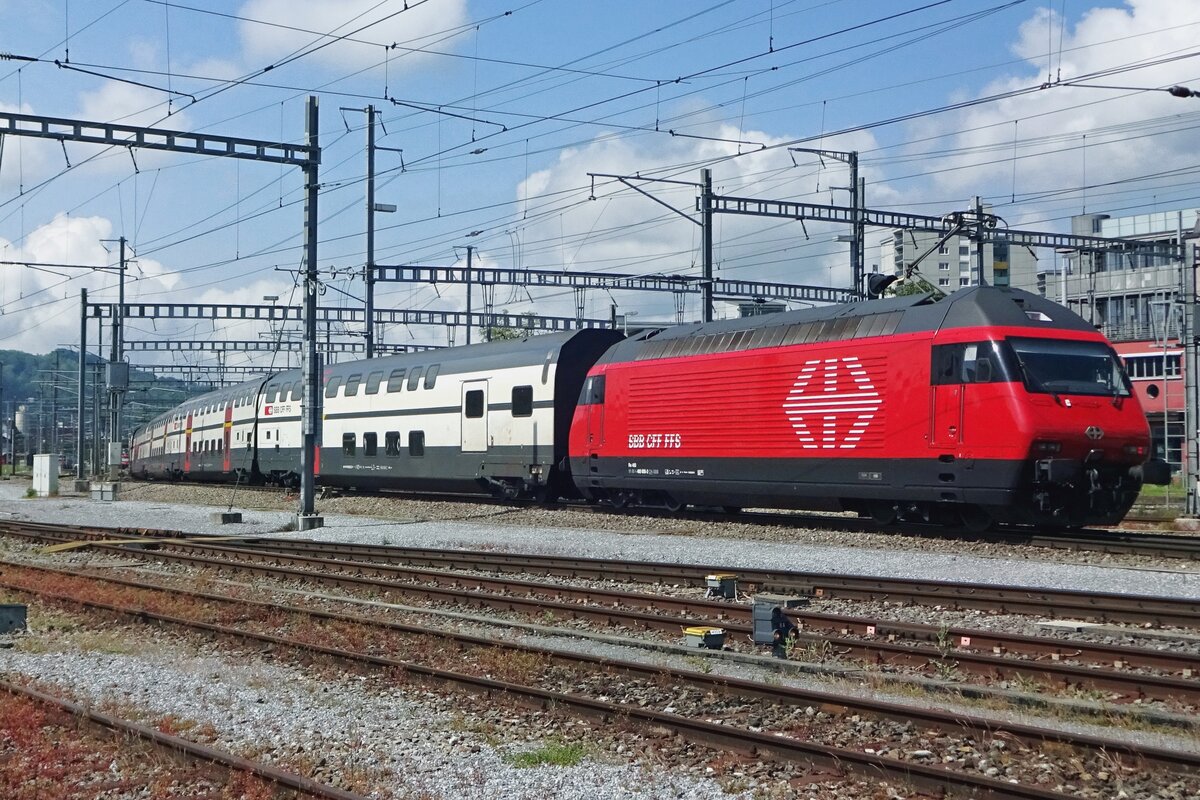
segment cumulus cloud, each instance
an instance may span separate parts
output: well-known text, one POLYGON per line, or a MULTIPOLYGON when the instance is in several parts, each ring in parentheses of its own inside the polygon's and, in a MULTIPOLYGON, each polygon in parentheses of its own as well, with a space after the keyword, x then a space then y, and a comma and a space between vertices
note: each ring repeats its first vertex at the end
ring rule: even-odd
POLYGON ((1170 56, 1194 52, 1200 17, 1200 5, 1190 0, 1129 0, 1123 8, 1094 8, 1061 32, 1061 56, 1058 41, 1062 19, 1045 9, 1035 12, 1020 28, 1011 48, 1025 63, 982 89, 980 97, 1048 83, 1042 91, 991 103, 957 114, 940 116, 914 128, 915 138, 934 137, 936 141, 920 143, 919 149, 947 151, 931 181, 941 196, 996 195, 1010 190, 1020 196, 1084 185, 1086 164, 1091 166, 1085 182, 1114 181, 1147 175, 1174 166, 1195 164, 1195 100, 1181 100, 1160 92, 1074 87, 1056 84, 1115 68, 1117 73, 1085 82, 1127 87, 1155 88, 1192 81, 1200 72, 1197 58, 1140 67, 1170 56))
MULTIPOLYGON (((415 48, 434 44, 442 33, 460 27, 467 22, 467 0, 441 0, 416 6, 397 14, 394 5, 379 6, 377 0, 346 0, 336 3, 319 0, 251 0, 242 7, 239 15, 271 25, 245 21, 239 23, 239 31, 248 60, 271 62, 304 48, 327 41, 325 37, 276 25, 324 33, 347 34, 373 21, 382 20, 354 38, 415 48)), ((339 41, 314 52, 310 59, 341 69, 369 67, 382 61, 385 55, 379 47, 355 42, 339 41)), ((407 51, 393 50, 391 62, 392 69, 402 69, 424 62, 433 57, 407 51)))
MULTIPOLYGON (((88 271, 74 268, 49 266, 41 267, 8 264, 0 266, 4 279, 0 284, 0 340, 4 347, 36 353, 46 352, 61 344, 77 342, 79 329, 78 302, 80 289, 87 288, 91 302, 111 302, 116 300, 117 275, 110 271, 88 271)), ((103 241, 115 236, 113 223, 102 216, 74 217, 59 213, 52 221, 34 229, 21 244, 0 239, 0 260, 52 265, 57 264, 103 267, 116 264, 116 253, 106 250, 103 241)), ((177 276, 169 274, 163 264, 151 259, 141 259, 127 271, 127 302, 133 302, 143 294, 172 291, 177 285, 177 276)))
MULTIPOLYGON (((664 165, 687 165, 713 161, 714 192, 725 195, 848 204, 848 193, 838 188, 849 185, 845 167, 832 161, 817 169, 812 156, 798 155, 795 162, 785 147, 763 150, 758 145, 776 145, 796 138, 788 132, 740 131, 733 125, 713 123, 701 131, 708 139, 682 137, 599 135, 585 145, 563 150, 553 165, 533 173, 517 187, 518 203, 528 204, 530 220, 518 227, 510 247, 494 242, 492 255, 499 261, 534 268, 700 276, 700 229, 645 197, 603 178, 597 178, 594 202, 570 203, 539 218, 545 197, 562 193, 573 200, 587 197, 589 173, 646 174, 686 181, 700 181, 700 167, 664 171, 664 165)), ((835 234, 848 232, 836 226, 717 214, 714 225, 715 276, 722 278, 843 286, 849 283, 848 246, 831 241, 835 234)), ((673 318, 677 312, 670 294, 587 293, 585 315, 607 317, 611 302, 657 320, 673 318)), ((644 182, 643 187, 656 198, 695 218, 696 188, 644 182)), ((868 133, 823 141, 825 149, 867 149, 875 145, 868 133)), ((538 309, 566 315, 576 313, 572 296, 560 292, 557 297, 537 302, 538 309)), ((689 295, 682 316, 687 320, 699 317, 699 295, 689 295)), ((878 202, 891 195, 882 187, 876 187, 874 197, 878 202)))

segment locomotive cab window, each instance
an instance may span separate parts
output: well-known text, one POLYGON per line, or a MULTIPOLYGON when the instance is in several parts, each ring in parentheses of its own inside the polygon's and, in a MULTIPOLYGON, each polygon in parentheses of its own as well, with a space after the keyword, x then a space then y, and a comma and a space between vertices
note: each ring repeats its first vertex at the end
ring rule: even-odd
POLYGON ((1002 347, 995 342, 979 342, 939 345, 932 347, 931 383, 936 385, 1004 382, 1013 380, 1002 347))
POLYGON ((392 371, 389 376, 386 389, 388 393, 400 392, 403 388, 405 379, 405 369, 401 368, 392 371))
POLYGON ((1104 342, 1024 338, 1012 338, 1007 341, 1012 348, 1029 391, 1037 393, 1090 395, 1122 397, 1131 395, 1131 385, 1115 352, 1104 342))
POLYGON ((533 389, 531 385, 513 387, 512 392, 512 416, 517 417, 528 417, 532 416, 533 408, 533 389))
POLYGON ((464 409, 464 413, 467 418, 481 418, 484 414, 484 392, 481 390, 470 390, 465 394, 464 409))
POLYGON ((355 455, 356 447, 356 435, 353 433, 345 433, 342 438, 342 451, 344 456, 351 456, 355 455))
POLYGON ((587 378, 583 387, 579 404, 582 405, 595 405, 604 404, 605 400, 605 375, 595 375, 587 378))

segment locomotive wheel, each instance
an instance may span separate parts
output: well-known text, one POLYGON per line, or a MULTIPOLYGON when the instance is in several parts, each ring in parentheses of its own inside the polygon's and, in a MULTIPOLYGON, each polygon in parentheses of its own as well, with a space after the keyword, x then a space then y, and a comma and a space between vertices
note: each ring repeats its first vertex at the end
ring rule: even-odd
POLYGON ((960 522, 966 530, 972 533, 982 533, 995 526, 995 519, 989 511, 979 506, 967 505, 959 510, 960 522))
POLYGON ((870 505, 869 512, 870 516, 875 523, 884 526, 895 524, 899 518, 899 510, 896 505, 885 501, 878 501, 870 505))

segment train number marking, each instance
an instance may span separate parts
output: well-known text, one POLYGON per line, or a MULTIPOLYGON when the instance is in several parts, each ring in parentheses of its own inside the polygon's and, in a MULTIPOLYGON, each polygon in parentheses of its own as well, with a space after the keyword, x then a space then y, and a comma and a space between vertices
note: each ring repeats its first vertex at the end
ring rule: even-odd
POLYGON ((782 406, 803 449, 856 449, 882 404, 882 398, 857 356, 807 360, 782 406))

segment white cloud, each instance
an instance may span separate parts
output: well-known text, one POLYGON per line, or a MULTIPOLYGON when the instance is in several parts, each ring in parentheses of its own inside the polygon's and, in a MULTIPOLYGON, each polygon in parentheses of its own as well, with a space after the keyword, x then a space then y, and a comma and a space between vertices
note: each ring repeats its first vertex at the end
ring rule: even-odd
MULTIPOLYGON (((530 196, 529 215, 533 218, 544 195, 574 190, 572 199, 585 198, 591 172, 633 175, 641 172, 686 181, 699 181, 699 166, 665 174, 663 166, 717 160, 713 168, 714 192, 727 195, 849 204, 846 191, 830 191, 830 186, 848 186, 845 167, 830 162, 818 177, 811 165, 813 158, 799 155, 797 168, 785 147, 753 153, 754 146, 741 145, 742 157, 716 160, 739 152, 739 145, 728 141, 664 136, 625 137, 604 133, 585 145, 562 151, 554 165, 534 173, 518 186, 518 201, 530 196), (820 181, 820 198, 811 195, 820 181)), ((519 227, 522 267, 649 274, 700 274, 700 229, 643 196, 598 177, 595 202, 582 203, 519 227), (660 215, 664 221, 650 225, 640 224, 660 215)), ((832 234, 847 232, 834 226, 717 214, 714 225, 715 276, 723 278, 843 286, 849 282, 848 246, 830 242, 832 234)), ((586 316, 606 316, 614 299, 625 310, 637 309, 642 318, 663 319, 675 316, 672 295, 588 292, 586 316)), ((644 182, 647 192, 695 218, 696 188, 644 182)), ((753 130, 741 131, 731 125, 713 125, 697 132, 709 137, 774 145, 795 137, 753 130)), ((827 139, 821 145, 828 149, 869 149, 875 145, 871 135, 862 133, 839 140, 827 139)), ((559 298, 538 302, 538 309, 569 316, 575 314, 572 296, 559 292, 559 298)), ((698 317, 699 295, 688 295, 685 319, 698 317)), ((511 262, 510 248, 496 243, 494 255, 501 262, 511 262)), ((892 195, 883 186, 873 187, 872 199, 881 203, 892 195)), ((517 303, 512 310, 526 310, 517 303)))
MULTIPOLYGON (((416 6, 397 14, 395 4, 379 5, 378 0, 345 0, 335 3, 324 0, 249 0, 238 14, 254 20, 324 33, 348 34, 373 21, 389 17, 352 38, 388 44, 395 43, 415 48, 434 44, 441 33, 464 25, 467 21, 467 0, 441 0, 416 6)), ((329 40, 318 35, 252 22, 240 22, 239 29, 247 59, 272 62, 293 52, 329 40)), ((366 67, 383 61, 385 55, 380 47, 352 42, 340 41, 322 48, 307 58, 341 69, 366 67)), ((430 56, 393 50, 391 54, 391 69, 402 69, 430 60, 430 56)), ((436 45, 446 49, 450 43, 436 45)))
MULTIPOLYGON (((1 265, 4 280, 0 284, 0 342, 4 347, 35 353, 48 352, 61 344, 78 342, 79 333, 79 291, 86 287, 91 302, 112 302, 116 300, 117 277, 113 271, 89 271, 65 267, 1 265)), ((116 253, 105 249, 104 240, 114 237, 114 224, 103 216, 75 217, 59 214, 52 221, 32 230, 22 246, 0 238, 0 260, 102 267, 116 263, 116 253)), ((127 270, 126 302, 135 302, 142 294, 171 291, 177 284, 178 277, 167 273, 162 264, 151 259, 141 259, 127 270)))
MULTIPOLYGON (((939 196, 994 195, 1014 191, 1018 194, 1082 186, 1086 158, 1088 183, 1115 181, 1195 163, 1194 122, 1180 125, 1174 118, 1200 110, 1196 100, 1180 100, 1164 93, 1053 86, 1036 93, 1003 100, 953 115, 943 115, 914 128, 914 137, 939 136, 941 142, 915 145, 917 149, 992 148, 965 154, 949 154, 937 163, 937 170, 960 167, 931 177, 939 196), (1151 125, 1174 125, 1185 129, 1153 136, 1151 125), (1012 157, 1014 134, 1017 140, 1015 187, 1012 157)), ((1023 67, 981 89, 980 97, 1051 81, 1069 81, 1079 76, 1193 51, 1200 28, 1200 5, 1191 0, 1129 0, 1125 8, 1094 8, 1062 33, 1061 59, 1058 54, 1060 18, 1043 9, 1031 16, 1020 28, 1011 50, 1025 60, 1023 67), (1047 56, 1047 39, 1053 44, 1053 58, 1047 56)), ((1185 60, 1130 70, 1087 82, 1113 86, 1153 88, 1192 81, 1200 72, 1200 59, 1185 60)))

